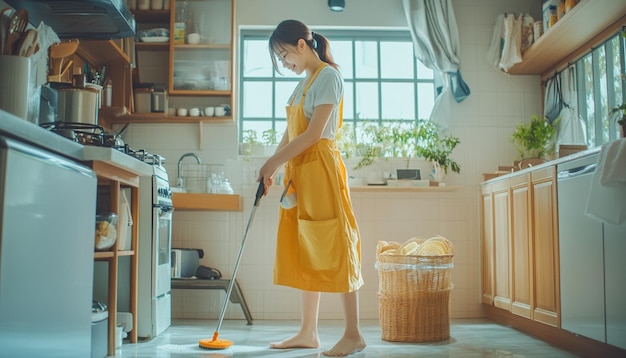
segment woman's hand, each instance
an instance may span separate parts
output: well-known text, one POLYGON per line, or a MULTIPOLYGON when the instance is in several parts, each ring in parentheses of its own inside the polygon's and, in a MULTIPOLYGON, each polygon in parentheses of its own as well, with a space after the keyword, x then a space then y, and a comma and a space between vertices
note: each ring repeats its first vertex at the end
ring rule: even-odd
POLYGON ((257 179, 257 183, 263 180, 264 184, 264 195, 267 195, 269 189, 273 184, 274 177, 279 167, 274 166, 271 162, 271 158, 259 169, 259 175, 257 179))

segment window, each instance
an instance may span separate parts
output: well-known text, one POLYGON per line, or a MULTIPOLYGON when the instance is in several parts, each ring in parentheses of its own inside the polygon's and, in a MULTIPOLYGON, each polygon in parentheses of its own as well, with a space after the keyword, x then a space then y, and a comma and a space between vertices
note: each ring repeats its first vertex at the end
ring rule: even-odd
POLYGON ((626 84, 625 47, 626 42, 625 33, 621 32, 595 48, 588 54, 576 61, 577 101, 580 116, 586 125, 587 145, 592 148, 619 137, 619 130, 615 117, 609 115, 610 110, 626 102, 626 93, 624 89, 626 84))
MULTIPOLYGON (((374 122, 381 124, 396 122, 415 122, 429 117, 435 101, 434 71, 423 66, 414 56, 412 40, 409 31, 319 31, 329 39, 334 61, 338 63, 345 82, 344 89, 344 126, 353 132, 352 137, 362 132, 365 124, 374 122)), ((279 74, 273 69, 268 48, 269 31, 242 31, 241 40, 240 94, 239 137, 241 143, 253 130, 260 142, 264 132, 271 130, 277 131, 279 140, 286 127, 285 106, 289 97, 296 85, 305 75, 298 76, 287 70, 279 74)))

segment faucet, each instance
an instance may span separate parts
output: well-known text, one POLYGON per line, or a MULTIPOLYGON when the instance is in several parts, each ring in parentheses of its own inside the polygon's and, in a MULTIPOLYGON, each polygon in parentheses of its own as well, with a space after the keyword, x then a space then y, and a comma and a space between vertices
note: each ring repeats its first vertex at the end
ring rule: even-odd
POLYGON ((182 188, 184 187, 184 184, 183 177, 181 177, 182 163, 183 159, 186 157, 191 157, 195 158, 197 163, 200 164, 201 162, 200 158, 195 154, 193 153, 185 153, 179 158, 178 163, 177 183, 177 187, 182 188))

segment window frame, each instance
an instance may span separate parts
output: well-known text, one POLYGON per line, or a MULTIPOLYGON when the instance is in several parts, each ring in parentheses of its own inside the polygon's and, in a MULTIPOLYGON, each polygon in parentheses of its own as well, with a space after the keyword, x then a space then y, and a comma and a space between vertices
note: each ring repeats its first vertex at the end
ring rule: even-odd
MULTIPOLYGON (((391 118, 383 119, 383 87, 388 84, 405 83, 410 83, 414 92, 413 114, 411 119, 402 120, 402 122, 417 122, 423 118, 419 118, 420 108, 420 95, 419 88, 425 84, 432 86, 431 108, 427 112, 431 112, 437 95, 435 81, 435 71, 428 69, 419 62, 412 50, 411 63, 413 70, 413 77, 401 78, 388 78, 382 77, 381 68, 381 42, 409 42, 413 49, 413 42, 409 30, 388 30, 332 29, 319 31, 328 38, 333 49, 333 42, 340 41, 352 41, 351 68, 353 73, 349 76, 344 74, 344 87, 347 93, 349 86, 351 93, 355 96, 359 84, 366 83, 375 83, 377 88, 378 118, 362 119, 357 118, 357 100, 345 101, 344 106, 351 102, 352 107, 348 109, 344 107, 344 113, 353 113, 351 118, 344 116, 343 123, 354 132, 351 136, 356 136, 357 127, 367 124, 376 123, 380 124, 389 123, 399 120, 391 118), (376 43, 377 61, 377 77, 357 77, 356 54, 355 44, 360 41, 372 41, 376 43), (422 74, 424 70, 430 71, 422 74)), ((294 87, 301 78, 292 76, 284 76, 273 70, 271 76, 259 77, 244 77, 245 55, 246 41, 261 40, 268 40, 272 30, 264 29, 245 29, 240 32, 239 50, 241 55, 238 80, 239 89, 238 104, 242 110, 238 111, 238 140, 241 144, 244 139, 246 124, 256 122, 271 122, 271 129, 276 130, 279 122, 284 126, 287 121, 282 107, 278 108, 276 98, 276 83, 285 82, 294 82, 294 87), (271 118, 262 117, 244 116, 244 106, 246 95, 246 83, 266 82, 271 81, 271 118)), ((421 102, 428 104, 424 98, 421 102)), ((287 97, 283 100, 286 104, 287 97)), ((265 56, 269 56, 269 50, 265 56)))

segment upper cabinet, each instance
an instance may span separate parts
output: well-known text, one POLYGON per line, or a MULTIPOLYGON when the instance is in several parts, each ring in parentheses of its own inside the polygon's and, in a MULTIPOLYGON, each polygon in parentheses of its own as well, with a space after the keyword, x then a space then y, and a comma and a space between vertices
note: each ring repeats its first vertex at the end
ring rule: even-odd
POLYGON ((581 0, 575 7, 563 16, 555 25, 550 28, 530 47, 524 52, 522 62, 515 65, 508 70, 508 74, 521 75, 544 75, 554 70, 571 55, 585 52, 595 45, 616 32, 621 25, 626 25, 626 1, 620 0, 581 0))
POLYGON ((169 60, 169 94, 174 95, 204 95, 231 96, 232 41, 233 5, 232 0, 184 0, 174 2, 171 17, 170 32, 172 40, 170 45, 169 60))
MULTIPOLYGON (((113 123, 138 122, 171 122, 182 123, 212 121, 232 121, 231 113, 221 116, 203 116, 205 107, 220 106, 232 107, 232 87, 234 0, 171 0, 167 9, 132 9, 138 26, 138 35, 135 43, 136 67, 132 71, 132 85, 145 87, 146 82, 167 89, 169 111, 157 112, 138 110, 137 103, 131 106, 130 114, 113 117, 108 120, 113 123), (200 108, 201 115, 180 117, 170 109, 179 108, 200 108)), ((128 101, 137 100, 135 96, 128 101)))

